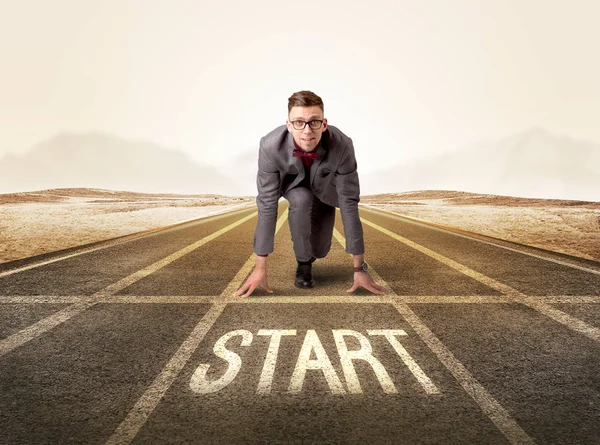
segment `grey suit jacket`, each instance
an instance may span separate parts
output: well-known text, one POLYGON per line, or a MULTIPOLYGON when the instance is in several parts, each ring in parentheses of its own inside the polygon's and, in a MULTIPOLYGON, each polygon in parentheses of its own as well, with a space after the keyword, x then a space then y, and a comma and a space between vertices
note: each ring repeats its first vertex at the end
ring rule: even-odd
MULTIPOLYGON (((358 212, 358 205, 360 198, 360 191, 357 167, 352 140, 337 128, 329 125, 323 133, 317 152, 319 156, 313 163, 310 169, 310 184, 313 194, 326 204, 340 209, 346 240, 346 252, 353 254, 364 254, 363 232, 358 212)), ((257 180, 258 194, 256 200, 258 211, 258 220, 254 236, 254 253, 262 255, 271 253, 274 249, 274 238, 279 198, 289 190, 299 185, 305 176, 305 170, 300 158, 292 156, 294 144, 292 135, 284 124, 260 139, 257 180)))

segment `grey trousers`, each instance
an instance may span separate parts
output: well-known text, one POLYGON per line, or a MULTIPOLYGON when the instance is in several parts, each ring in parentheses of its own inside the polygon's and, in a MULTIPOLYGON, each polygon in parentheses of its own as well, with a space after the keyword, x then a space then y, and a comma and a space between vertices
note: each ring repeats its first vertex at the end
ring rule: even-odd
POLYGON ((307 187, 297 187, 286 192, 283 196, 289 203, 289 224, 294 251, 297 261, 309 261, 311 257, 324 258, 331 248, 333 230, 335 219, 335 208, 320 201, 307 187))

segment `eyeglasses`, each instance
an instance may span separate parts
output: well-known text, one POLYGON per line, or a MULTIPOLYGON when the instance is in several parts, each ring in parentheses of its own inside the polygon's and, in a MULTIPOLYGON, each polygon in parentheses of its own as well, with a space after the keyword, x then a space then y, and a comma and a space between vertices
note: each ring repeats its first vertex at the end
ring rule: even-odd
POLYGON ((298 120, 299 121, 292 121, 293 128, 297 130, 301 130, 305 128, 306 124, 308 123, 310 128, 314 130, 321 128, 323 121, 324 120, 312 120, 309 122, 302 121, 298 120))

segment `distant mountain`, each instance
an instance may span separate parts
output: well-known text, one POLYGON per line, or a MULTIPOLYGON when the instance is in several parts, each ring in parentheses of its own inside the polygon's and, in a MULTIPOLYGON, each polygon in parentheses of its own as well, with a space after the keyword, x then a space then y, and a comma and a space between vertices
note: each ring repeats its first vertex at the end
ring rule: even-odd
POLYGON ((250 195, 256 196, 257 192, 257 186, 256 182, 257 178, 258 158, 258 148, 252 148, 242 152, 232 159, 227 164, 227 170, 234 176, 241 191, 240 194, 245 196, 250 195))
POLYGON ((64 187, 77 188, 98 188, 156 193, 180 193, 237 195, 242 193, 237 183, 211 166, 203 165, 195 162, 182 152, 164 148, 153 143, 127 140, 114 136, 96 133, 82 135, 62 134, 39 144, 22 156, 8 155, 0 160, 0 193, 6 193, 64 187))
POLYGON ((600 144, 556 135, 539 128, 534 128, 525 132, 497 141, 487 141, 471 145, 460 150, 435 156, 416 159, 394 167, 386 167, 361 177, 361 194, 367 194, 438 189, 534 198, 567 199, 600 201, 600 144))
MULTIPOLYGON (((182 152, 165 148, 149 142, 132 141, 105 134, 91 133, 83 135, 62 134, 39 144, 22 156, 7 155, 0 160, 0 193, 7 193, 58 188, 97 188, 155 193, 219 194, 232 196, 255 195, 258 149, 252 148, 229 160, 223 169, 229 176, 216 167, 197 163, 182 152)), ((483 141, 453 152, 416 159, 394 167, 386 167, 368 174, 359 175, 362 195, 416 190, 457 190, 477 193, 536 198, 600 201, 600 144, 556 135, 539 128, 534 129, 496 141, 483 141)))

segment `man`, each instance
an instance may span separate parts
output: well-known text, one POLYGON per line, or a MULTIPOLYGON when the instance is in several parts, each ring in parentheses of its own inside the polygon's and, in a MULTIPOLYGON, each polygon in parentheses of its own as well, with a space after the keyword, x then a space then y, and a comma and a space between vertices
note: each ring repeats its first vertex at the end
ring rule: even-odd
POLYGON ((361 286, 377 294, 384 294, 387 289, 373 282, 364 259, 364 246, 362 226, 358 214, 358 205, 360 192, 357 168, 352 140, 335 127, 329 126, 324 115, 324 106, 320 97, 309 91, 301 91, 293 94, 288 100, 288 118, 285 126, 280 126, 262 138, 260 142, 257 181, 258 194, 256 200, 258 208, 258 220, 254 237, 254 252, 257 256, 255 268, 244 284, 235 294, 248 297, 259 284, 268 292, 272 292, 267 283, 267 257, 274 249, 274 239, 279 199, 282 195, 289 203, 289 223, 296 259, 298 263, 294 285, 299 288, 312 288, 315 283, 312 277, 312 263, 318 258, 324 258, 330 250, 332 239, 336 207, 340 208, 346 239, 346 252, 353 255, 354 285, 346 292, 351 292, 361 286))

